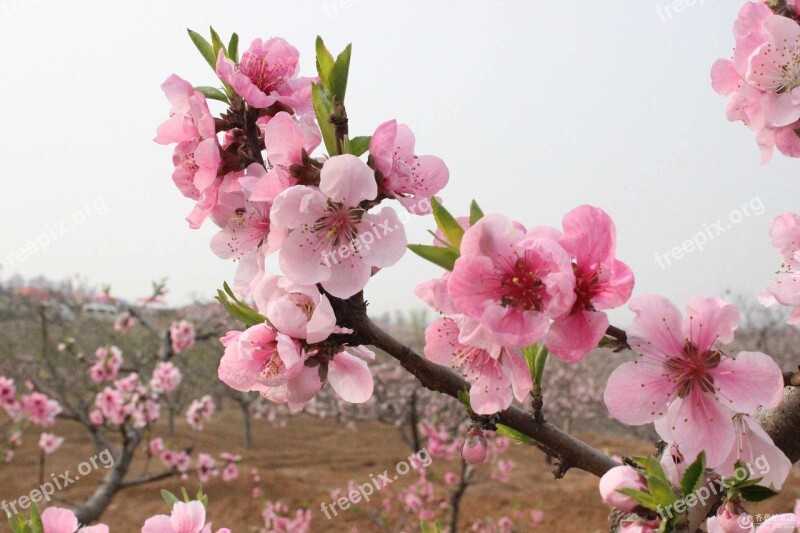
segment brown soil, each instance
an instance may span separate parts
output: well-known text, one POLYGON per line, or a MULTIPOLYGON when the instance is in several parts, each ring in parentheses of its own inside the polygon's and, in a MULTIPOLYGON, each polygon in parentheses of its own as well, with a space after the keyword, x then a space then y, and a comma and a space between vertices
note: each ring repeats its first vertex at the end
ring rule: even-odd
MULTIPOLYGON (((254 450, 243 451, 242 476, 228 485, 215 477, 204 489, 210 498, 209 516, 216 525, 230 527, 234 532, 251 531, 261 523, 259 503, 250 498, 250 468, 259 468, 265 494, 270 499, 283 501, 292 506, 306 505, 313 511, 313 531, 347 532, 356 525, 361 532, 379 531, 366 516, 380 504, 376 499, 328 521, 320 509, 321 502, 331 502, 330 490, 345 488, 349 479, 364 482, 408 457, 409 451, 394 428, 376 423, 361 423, 354 431, 332 421, 300 416, 291 420, 286 428, 277 428, 261 421, 254 421, 254 450)), ((489 481, 469 488, 462 505, 461 530, 474 519, 486 516, 499 517, 519 509, 543 509, 546 519, 536 530, 568 533, 606 531, 608 510, 599 499, 596 477, 574 470, 561 480, 555 480, 541 453, 528 447, 514 445, 506 456, 518 464, 507 485, 489 481)), ((166 511, 158 490, 162 488, 178 493, 183 485, 192 493, 197 489, 196 476, 183 483, 175 477, 159 483, 132 488, 118 494, 102 519, 116 533, 139 532, 146 517, 166 511)), ((35 446, 37 435, 26 435, 25 446, 10 465, 0 466, 0 499, 9 501, 27 493, 38 484, 38 450, 35 446)), ((60 423, 53 431, 68 438, 65 444, 49 460, 45 472, 59 474, 68 469, 74 474, 78 464, 93 455, 89 439, 81 428, 71 423, 60 423)), ((221 413, 197 438, 195 449, 212 453, 241 450, 241 426, 236 414, 221 413)), ((653 447, 641 441, 597 434, 581 434, 581 438, 607 453, 650 453, 653 447)), ((787 512, 800 495, 800 472, 795 468, 781 496, 754 508, 753 512, 787 512)), ((80 500, 92 491, 100 473, 91 474, 58 494, 61 507, 80 500)), ((192 433, 180 423, 174 446, 186 446, 192 442, 192 433)), ((434 478, 439 479, 447 466, 443 460, 434 460, 434 478)), ((133 476, 142 472, 143 460, 133 466, 133 476)), ((533 529, 525 524, 520 531, 533 529)), ((150 464, 151 473, 159 466, 150 464)), ((405 477, 411 482, 414 474, 405 477)))

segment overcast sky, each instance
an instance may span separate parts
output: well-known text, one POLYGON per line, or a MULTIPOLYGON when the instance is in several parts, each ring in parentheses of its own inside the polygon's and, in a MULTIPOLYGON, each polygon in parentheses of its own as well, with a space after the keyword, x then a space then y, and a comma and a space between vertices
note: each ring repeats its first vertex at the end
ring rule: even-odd
MULTIPOLYGON (((800 209, 799 164, 777 154, 772 163, 761 167, 753 134, 743 126, 725 121, 725 100, 711 91, 708 72, 713 61, 732 52, 731 29, 740 1, 699 0, 679 13, 651 0, 524 2, 431 0, 225 1, 66 2, 51 0, 0 0, 0 37, 4 45, 4 83, 0 85, 3 119, 0 171, 4 181, 0 259, 26 277, 62 278, 79 273, 93 283, 111 283, 116 294, 131 298, 145 295, 152 279, 169 276, 170 304, 184 303, 194 295, 210 298, 236 267, 212 255, 207 244, 216 229, 209 223, 200 231, 191 231, 183 219, 193 206, 171 183, 171 149, 151 140, 170 109, 158 86, 173 71, 196 85, 215 85, 215 77, 186 36, 185 27, 205 32, 211 23, 224 37, 237 30, 245 48, 254 37, 284 36, 302 52, 302 73, 314 75, 313 42, 320 33, 335 52, 352 40, 354 47, 347 103, 352 135, 369 135, 380 122, 393 118, 408 124, 417 135, 417 153, 439 155, 450 167, 451 182, 441 197, 453 211, 465 211, 471 198, 477 198, 485 210, 505 213, 529 225, 559 225, 563 213, 585 202, 609 211, 617 224, 619 255, 637 273, 636 293, 661 293, 680 303, 691 294, 721 296, 727 289, 754 294, 766 284, 779 262, 766 237, 772 219, 781 212, 800 209), (703 251, 694 250, 661 266, 655 258, 707 228, 712 234, 703 251), (13 256, 44 234, 51 240, 20 260, 13 256), (716 235, 718 219, 726 231, 716 235)), ((412 286, 439 273, 408 252, 398 265, 379 274, 368 286, 368 298, 377 311, 418 307, 412 286)), ((418 219, 407 226, 410 241, 425 241, 430 220, 418 219)))

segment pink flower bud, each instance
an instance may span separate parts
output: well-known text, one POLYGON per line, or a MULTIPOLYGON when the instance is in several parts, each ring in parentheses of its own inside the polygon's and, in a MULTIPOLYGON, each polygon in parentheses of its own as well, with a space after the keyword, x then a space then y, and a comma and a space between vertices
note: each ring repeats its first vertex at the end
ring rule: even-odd
POLYGON ((461 454, 465 461, 470 464, 477 464, 481 463, 485 460, 487 452, 487 442, 482 431, 476 428, 471 428, 468 432, 461 450, 461 454))
POLYGON ((626 512, 631 512, 639 505, 634 499, 617 491, 627 488, 641 490, 646 490, 647 487, 644 479, 638 471, 629 466, 618 466, 608 471, 601 479, 599 485, 600 494, 604 502, 616 508, 626 512))
POLYGON ((726 533, 750 533, 753 529, 753 518, 745 510, 742 506, 737 503, 729 502, 719 508, 716 515, 717 521, 718 531, 726 533))

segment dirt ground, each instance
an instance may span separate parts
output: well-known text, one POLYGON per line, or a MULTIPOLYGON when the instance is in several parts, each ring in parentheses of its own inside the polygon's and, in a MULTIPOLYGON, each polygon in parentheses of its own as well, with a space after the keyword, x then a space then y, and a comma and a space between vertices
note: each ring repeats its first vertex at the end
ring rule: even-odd
MULTIPOLYGON (((321 502, 331 502, 330 490, 344 488, 349 480, 366 481, 408 457, 409 452, 395 428, 375 423, 360 423, 355 432, 331 420, 321 420, 302 416, 292 419, 286 428, 278 428, 261 421, 254 421, 254 449, 241 451, 241 426, 236 414, 221 413, 196 438, 195 449, 215 454, 222 451, 242 452, 241 478, 229 484, 216 477, 203 488, 210 498, 209 515, 217 527, 228 526, 236 533, 252 531, 261 524, 259 503, 250 497, 249 469, 259 469, 265 494, 270 499, 283 501, 292 506, 308 506, 313 512, 313 532, 349 532, 355 525, 362 532, 380 531, 366 516, 380 504, 375 499, 328 521, 320 509, 321 502)), ((487 482, 470 487, 463 502, 461 531, 474 519, 486 516, 499 517, 517 510, 540 509, 545 512, 545 520, 536 530, 568 533, 606 531, 608 510, 599 499, 596 479, 588 474, 572 470, 563 480, 555 480, 541 453, 528 447, 513 446, 506 456, 518 463, 509 483, 487 482)), ((183 483, 177 478, 128 489, 118 494, 102 519, 116 533, 139 532, 146 517, 166 511, 158 490, 164 488, 177 493, 183 485, 192 493, 197 489, 196 475, 183 483)), ((14 500, 37 486, 38 466, 37 435, 27 435, 25 445, 12 464, 0 466, 0 500, 14 500)), ((63 422, 53 431, 68 438, 61 449, 47 460, 46 477, 69 470, 74 473, 78 464, 93 455, 88 436, 72 423, 63 422)), ((652 446, 640 441, 595 434, 580 434, 581 438, 609 453, 650 453, 652 446)), ((800 471, 795 468, 782 495, 759 506, 758 512, 787 512, 800 495, 800 471)), ((102 472, 95 472, 59 493, 58 505, 66 506, 90 493, 102 472)), ((193 439, 191 431, 180 423, 174 447, 189 445, 193 439)), ((144 461, 138 461, 131 471, 137 476, 142 470, 144 461)), ((445 466, 434 459, 434 472, 443 473, 445 466)), ((520 531, 534 530, 527 524, 520 531)), ((9 529, 2 524, 0 532, 9 529)))

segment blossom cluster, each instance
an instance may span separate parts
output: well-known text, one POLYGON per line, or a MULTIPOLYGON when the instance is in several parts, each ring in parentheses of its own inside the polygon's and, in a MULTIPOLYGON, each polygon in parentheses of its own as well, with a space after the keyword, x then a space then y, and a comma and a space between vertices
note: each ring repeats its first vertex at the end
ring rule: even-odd
MULTIPOLYGON (((385 201, 395 200, 412 214, 424 214, 426 201, 448 182, 448 167, 436 156, 416 156, 414 133, 394 120, 383 122, 359 152, 369 151, 366 163, 351 150, 312 157, 323 137, 312 100, 312 91, 321 78, 299 77, 299 52, 282 38, 255 39, 239 59, 237 52, 221 48, 216 55, 215 72, 227 90, 213 96, 230 104, 227 111, 215 119, 204 93, 174 74, 162 86, 171 105, 170 118, 158 128, 156 142, 175 145, 173 179, 180 192, 197 202, 187 221, 195 229, 209 218, 221 229, 211 240, 211 250, 221 258, 239 260, 234 288, 241 298, 253 300, 260 319, 244 332, 230 331, 222 340, 226 351, 218 369, 221 380, 239 391, 259 391, 264 397, 300 410, 327 381, 346 401, 363 402, 370 397, 373 384, 366 362, 374 355, 358 346, 349 353, 342 342, 329 340, 333 334, 346 333, 336 322, 330 298, 347 299, 362 290, 374 273, 397 262, 405 252, 406 236, 399 216, 385 201), (277 253, 281 276, 265 272, 266 256, 277 253)), ((176 328, 172 329, 173 343, 180 337, 176 328)))
POLYGON ((741 9, 733 29, 735 48, 731 59, 719 59, 712 67, 711 76, 713 89, 721 95, 729 97, 726 117, 731 121, 741 121, 756 134, 756 140, 762 152, 762 162, 767 162, 771 158, 775 148, 788 157, 800 157, 800 136, 796 133, 800 127, 800 55, 797 50, 800 45, 800 13, 797 2, 790 0, 779 12, 774 6, 777 2, 761 1, 748 1, 741 9))
MULTIPOLYGON (((25 386, 27 393, 18 392, 14 379, 0 375, 0 406, 9 418, 11 422, 10 429, 6 438, 6 444, 3 461, 7 463, 11 462, 15 455, 15 450, 21 446, 23 433, 26 428, 31 425, 43 428, 47 428, 53 425, 57 416, 62 412, 62 407, 59 402, 36 390, 34 384, 27 380, 25 386)), ((40 434, 39 444, 45 454, 49 454, 59 447, 63 439, 47 432, 40 434)))
POLYGON ((532 389, 531 372, 522 355, 522 350, 540 342, 552 353, 569 363, 579 361, 597 346, 610 326, 605 311, 622 305, 631 297, 635 278, 629 267, 616 258, 616 232, 611 218, 599 208, 581 205, 563 218, 563 231, 549 227, 525 228, 522 224, 502 215, 487 215, 472 223, 464 218, 459 221, 465 229, 458 248, 460 255, 450 272, 417 287, 416 295, 444 315, 426 330, 425 356, 433 362, 457 369, 471 383, 470 396, 471 407, 477 414, 491 414, 507 408, 513 400, 523 401, 532 389))

